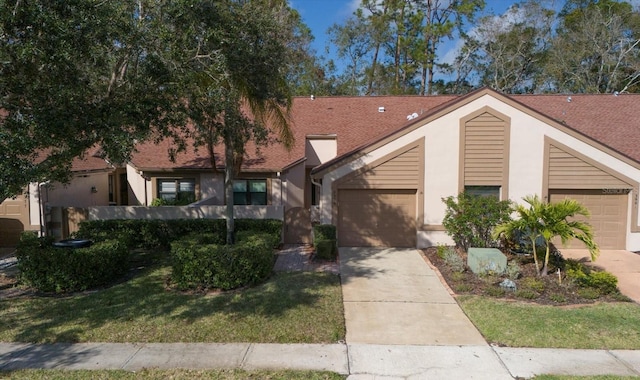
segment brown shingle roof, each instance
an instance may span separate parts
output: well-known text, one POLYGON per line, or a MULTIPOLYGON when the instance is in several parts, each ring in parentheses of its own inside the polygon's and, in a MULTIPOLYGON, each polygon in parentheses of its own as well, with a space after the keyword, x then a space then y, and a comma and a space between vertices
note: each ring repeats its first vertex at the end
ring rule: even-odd
MULTIPOLYGON (((291 127, 295 137, 295 143, 291 151, 287 151, 279 144, 263 147, 257 155, 253 146, 249 146, 247 150, 249 157, 243 165, 243 170, 268 171, 278 171, 305 155, 305 139, 307 135, 337 134, 338 156, 348 153, 407 125, 407 115, 414 113, 424 115, 446 106, 454 104, 461 96, 442 96, 318 97, 313 100, 307 97, 298 97, 293 99, 291 127), (384 112, 379 112, 379 107, 384 107, 384 112)), ((607 95, 571 95, 571 102, 567 101, 568 95, 527 95, 509 96, 514 100, 587 136, 640 163, 640 118, 640 94, 626 94, 618 96, 607 95)), ((144 170, 211 169, 207 150, 203 146, 196 151, 190 146, 185 153, 177 154, 175 164, 169 160, 168 154, 171 144, 166 140, 158 144, 148 142, 139 146, 132 159, 132 165, 144 170)), ((224 165, 222 147, 217 147, 216 152, 216 161, 218 168, 224 165)))
POLYGON ((622 94, 618 96, 611 94, 583 94, 579 95, 528 95, 512 96, 515 100, 539 112, 560 122, 584 135, 593 139, 635 161, 640 163, 640 94, 622 94))
MULTIPOLYGON (((410 96, 385 96, 381 97, 316 97, 314 101, 307 97, 298 97, 293 99, 291 119, 291 126, 295 139, 295 143, 291 151, 286 151, 280 143, 261 148, 259 154, 255 154, 255 147, 251 144, 246 148, 249 158, 244 161, 243 170, 252 170, 277 171, 305 156, 305 140, 307 135, 337 134, 338 156, 346 153, 376 137, 390 132, 407 123, 407 115, 414 113, 424 113, 435 107, 456 98, 456 96, 434 96, 430 97, 410 96), (379 107, 384 107, 384 112, 379 112, 379 107)), ((202 147, 196 151, 190 147, 183 153, 176 156, 176 163, 169 161, 168 152, 171 147, 171 142, 166 140, 158 144, 147 142, 137 147, 138 152, 134 153, 131 161, 133 165, 142 170, 203 169, 211 167, 206 149, 202 147)), ((221 146, 215 150, 217 166, 223 166, 223 152, 221 146)))

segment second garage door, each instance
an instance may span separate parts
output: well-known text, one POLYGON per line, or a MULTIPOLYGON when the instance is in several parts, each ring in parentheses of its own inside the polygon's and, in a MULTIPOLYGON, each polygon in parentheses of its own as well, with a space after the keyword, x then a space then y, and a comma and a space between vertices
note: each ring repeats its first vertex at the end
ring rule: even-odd
POLYGON ((338 242, 340 246, 416 247, 416 190, 345 190, 338 191, 338 242))
MULTIPOLYGON (((569 198, 577 200, 589 210, 591 214, 590 218, 579 218, 589 223, 593 227, 595 239, 601 249, 625 249, 626 241, 626 230, 627 218, 628 196, 624 191, 621 193, 607 193, 600 189, 598 190, 550 190, 550 202, 556 202, 565 198, 569 198)), ((584 248, 583 244, 577 241, 568 242, 567 248, 584 248)))
POLYGON ((0 203, 0 246, 14 246, 18 243, 21 233, 29 227, 29 212, 28 201, 22 194, 13 199, 6 199, 4 202, 0 203))

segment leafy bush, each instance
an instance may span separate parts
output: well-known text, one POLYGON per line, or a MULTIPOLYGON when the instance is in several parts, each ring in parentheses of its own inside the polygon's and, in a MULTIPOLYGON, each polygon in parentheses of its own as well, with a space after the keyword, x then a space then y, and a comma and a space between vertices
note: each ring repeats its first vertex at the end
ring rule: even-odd
POLYGON ((603 271, 595 272, 597 271, 592 271, 589 276, 589 286, 596 289, 602 294, 609 294, 617 292, 617 287, 618 279, 612 274, 608 272, 603 271))
POLYGON ((582 263, 572 260, 567 260, 565 264, 567 277, 572 280, 577 285, 584 288, 591 288, 597 290, 601 294, 607 294, 618 293, 617 286, 618 279, 611 273, 604 271, 594 271, 582 263))
MULTIPOLYGON (((236 233, 243 231, 251 231, 257 233, 267 233, 272 235, 280 240, 282 235, 283 228, 283 224, 281 220, 271 219, 235 219, 235 229, 236 233)), ((225 226, 225 234, 226 232, 226 223, 224 220, 225 226)))
POLYGON ((446 250, 450 247, 447 246, 439 243, 436 248, 436 253, 437 255, 440 259, 444 259, 446 250))
POLYGON ((494 197, 488 196, 481 196, 471 195, 463 192, 459 194, 457 198, 452 196, 442 199, 446 206, 445 216, 443 220, 443 225, 448 235, 452 237, 456 245, 466 251, 469 247, 490 248, 498 246, 498 241, 492 237, 494 227, 510 220, 511 206, 511 202, 507 200, 501 201, 494 197))
MULTIPOLYGON (((268 246, 274 249, 278 247, 281 241, 280 236, 264 232, 263 233, 246 230, 248 231, 240 231, 236 233, 236 242, 240 243, 251 242, 255 242, 256 240, 260 240, 266 242, 268 246)), ((213 234, 210 235, 212 236, 211 243, 216 245, 216 242, 213 238, 213 234)))
POLYGON ((336 226, 331 224, 320 224, 314 226, 314 239, 321 240, 336 240, 337 237, 336 226))
MULTIPOLYGON (((109 239, 117 239, 123 242, 129 249, 140 248, 152 249, 157 248, 169 248, 172 241, 193 233, 204 233, 216 235, 215 244, 224 244, 226 240, 226 221, 222 219, 193 219, 159 220, 128 219, 126 220, 105 220, 87 221, 80 223, 79 231, 73 236, 80 238, 92 240, 97 242, 109 239)), ((272 235, 276 246, 280 244, 282 233, 282 221, 269 219, 265 220, 236 219, 236 234, 248 231, 255 233, 268 233, 272 235)))
POLYGON ((507 263, 507 265, 505 273, 509 279, 514 280, 515 280, 519 278, 521 274, 521 268, 518 263, 514 260, 512 260, 507 263))
POLYGON ((240 234, 242 238, 233 246, 213 244, 202 244, 199 236, 191 235, 171 243, 172 267, 172 279, 180 289, 194 288, 216 288, 226 290, 259 283, 268 278, 271 274, 275 259, 272 247, 273 243, 273 236, 268 234, 261 234, 252 236, 240 234))
POLYGON ((464 272, 465 268, 465 264, 462 258, 452 247, 448 247, 444 253, 444 260, 445 264, 449 266, 453 272, 460 273, 464 272))
POLYGON ((70 248, 60 248, 52 246, 52 238, 39 238, 32 234, 23 234, 16 253, 20 272, 21 281, 43 292, 63 292, 80 291, 107 284, 127 272, 129 254, 126 246, 118 240, 107 240, 95 243, 91 247, 74 249, 70 248))
POLYGON ((324 260, 335 260, 338 254, 336 237, 337 235, 335 226, 330 224, 322 224, 318 225, 315 225, 313 233, 314 237, 314 246, 316 253, 316 258, 324 260))
POLYGON ((530 290, 540 293, 544 291, 545 287, 545 285, 543 281, 537 278, 529 277, 523 279, 520 283, 521 287, 530 290))

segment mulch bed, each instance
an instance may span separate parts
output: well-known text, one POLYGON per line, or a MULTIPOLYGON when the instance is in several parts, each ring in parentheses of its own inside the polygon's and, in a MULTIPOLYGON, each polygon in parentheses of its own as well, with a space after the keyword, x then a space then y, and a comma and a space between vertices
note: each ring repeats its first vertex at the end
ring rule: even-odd
MULTIPOLYGON (((519 264, 521 274, 516 279, 512 279, 516 284, 516 291, 502 289, 499 284, 508 276, 488 275, 476 275, 468 267, 461 273, 457 273, 438 256, 436 246, 421 250, 423 254, 438 270, 455 295, 478 295, 489 296, 509 300, 516 300, 548 305, 570 305, 591 304, 597 302, 612 302, 629 301, 625 297, 618 294, 606 295, 601 295, 597 298, 585 297, 584 289, 577 286, 561 272, 559 277, 557 273, 557 267, 550 262, 549 275, 542 277, 537 275, 534 261, 532 255, 506 254, 508 262, 514 260, 519 264)), ((457 250, 458 254, 462 257, 466 264, 466 253, 457 250)), ((554 258, 556 260, 562 260, 561 255, 554 258)))

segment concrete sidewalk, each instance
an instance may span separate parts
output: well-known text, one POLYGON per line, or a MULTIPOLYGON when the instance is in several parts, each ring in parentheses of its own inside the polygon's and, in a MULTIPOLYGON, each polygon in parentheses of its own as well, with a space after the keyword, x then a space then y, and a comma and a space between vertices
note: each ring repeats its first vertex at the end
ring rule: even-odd
POLYGON ((318 345, 308 344, 192 344, 188 343, 156 344, 125 344, 103 343, 38 345, 13 343, 0 343, 0 371, 36 368, 51 369, 121 369, 135 371, 145 368, 169 369, 174 368, 209 369, 239 368, 247 370, 268 369, 284 369, 330 371, 349 376, 349 380, 388 379, 502 379, 527 378, 540 374, 551 373, 555 374, 640 376, 640 352, 617 350, 577 350, 510 348, 485 346, 432 346, 341 344, 318 345))

